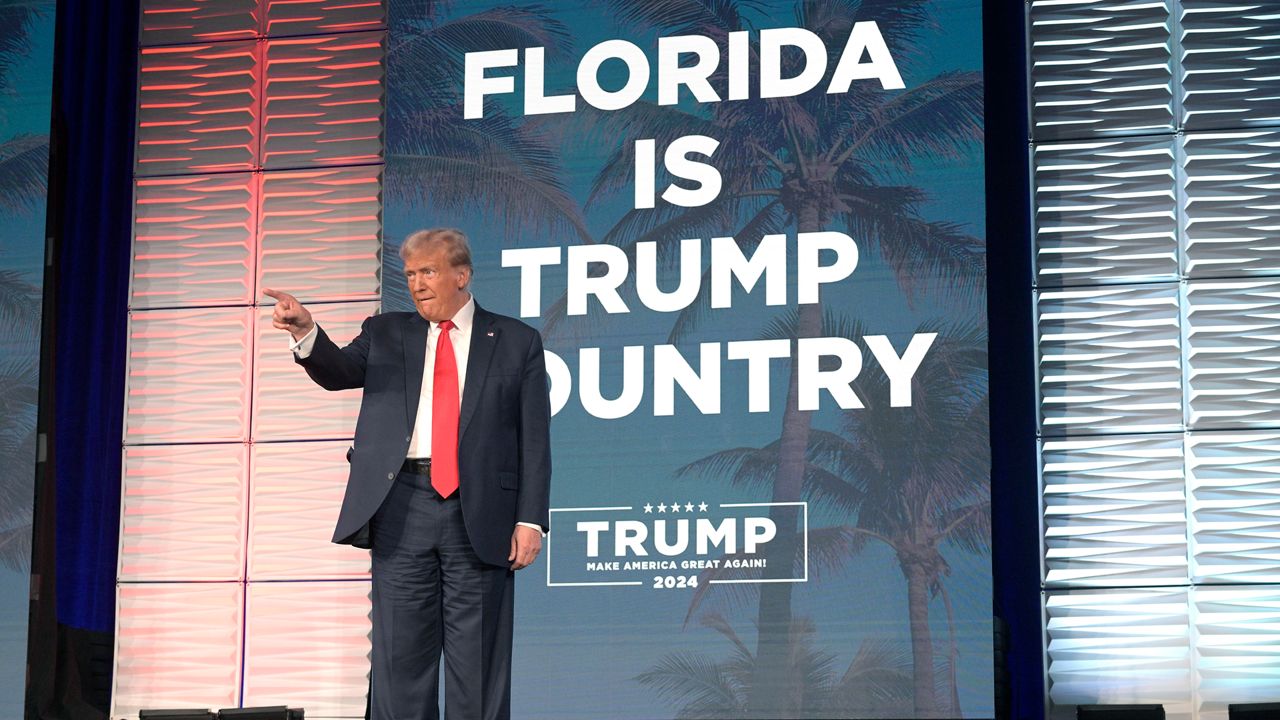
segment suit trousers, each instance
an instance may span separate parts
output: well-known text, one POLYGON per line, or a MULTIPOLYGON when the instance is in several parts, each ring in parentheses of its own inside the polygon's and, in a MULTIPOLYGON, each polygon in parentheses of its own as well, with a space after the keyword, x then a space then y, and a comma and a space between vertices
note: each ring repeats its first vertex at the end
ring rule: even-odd
POLYGON ((439 682, 441 653, 444 658, 445 720, 508 720, 510 716, 510 676, 514 583, 514 574, 508 567, 485 564, 476 556, 467 534, 457 493, 443 500, 431 489, 428 476, 401 472, 371 522, 372 556, 372 660, 370 683, 370 715, 373 720, 439 720, 439 682))

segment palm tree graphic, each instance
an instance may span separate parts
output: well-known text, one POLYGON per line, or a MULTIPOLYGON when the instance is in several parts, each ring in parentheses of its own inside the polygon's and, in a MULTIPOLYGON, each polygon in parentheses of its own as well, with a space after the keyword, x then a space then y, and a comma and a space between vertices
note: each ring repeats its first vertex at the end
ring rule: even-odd
MULTIPOLYGON (((798 618, 789 634, 789 684, 798 687, 800 699, 797 717, 822 718, 844 718, 852 711, 869 718, 900 716, 903 704, 911 701, 911 659, 886 642, 869 642, 862 645, 845 671, 838 675, 834 655, 814 648, 815 627, 808 620, 798 618)), ((654 667, 638 676, 639 682, 682 705, 676 716, 680 720, 727 720, 749 716, 747 698, 755 675, 756 657, 722 615, 711 613, 703 616, 702 623, 719 633, 730 643, 732 649, 728 660, 717 661, 699 653, 685 651, 667 655, 654 667)))
MULTIPOLYGON (((596 178, 588 206, 624 189, 630 179, 635 139, 654 138, 659 148, 682 136, 704 133, 720 141, 713 160, 725 181, 720 196, 710 204, 690 209, 666 204, 626 212, 602 239, 633 252, 638 242, 655 242, 659 261, 675 263, 682 238, 724 235, 729 226, 744 253, 753 252, 762 236, 788 229, 803 233, 840 227, 884 260, 909 300, 929 289, 945 288, 970 302, 984 290, 982 243, 954 223, 924 220, 920 211, 927 194, 904 181, 917 161, 956 158, 982 137, 982 80, 979 72, 945 72, 899 91, 883 91, 877 83, 855 83, 846 94, 826 94, 820 88, 797 97, 712 103, 690 111, 677 106, 633 106, 628 112, 590 116, 609 136, 623 139, 615 155, 596 178)), ((855 21, 875 21, 894 57, 903 64, 920 54, 931 0, 851 0, 843 2, 798 2, 794 9, 795 25, 817 33, 831 53, 839 53, 855 21)), ((795 717, 800 707, 799 689, 786 684, 793 623, 791 583, 777 582, 760 586, 756 650, 746 707, 753 717, 795 717)), ((696 34, 714 38, 724 50, 729 32, 750 30, 749 3, 704 3, 693 0, 610 0, 620 21, 656 31, 661 36, 696 34)), ((798 380, 793 362, 772 480, 771 500, 780 504, 800 500, 812 434, 812 413, 797 409, 798 380)), ((769 546, 768 572, 786 577, 796 553, 797 513, 774 512, 778 540, 769 546)), ((936 712, 932 657, 916 657, 915 714, 926 717, 936 712)), ((704 278, 702 295, 672 322, 672 342, 686 336, 708 315, 709 285, 704 278)), ((818 337, 823 321, 822 303, 800 305, 794 319, 794 337, 818 337)), ((783 76, 796 76, 801 69, 783 58, 783 76)), ((725 87, 727 69, 722 65, 710 80, 725 87)), ((658 186, 674 179, 659 172, 658 186)))
MULTIPOLYGON (((767 234, 841 229, 856 238, 863 252, 874 252, 891 269, 907 299, 925 298, 941 288, 968 303, 979 298, 984 284, 982 242, 955 224, 924 219, 925 192, 908 181, 914 164, 958 158, 982 137, 982 83, 977 72, 948 72, 913 81, 910 62, 923 53, 931 0, 839 0, 832 2, 797 2, 788 16, 771 4, 768 15, 815 33, 837 54, 855 22, 874 20, 909 83, 904 91, 883 91, 877 83, 855 83, 847 93, 828 95, 818 90, 793 98, 752 99, 688 107, 637 103, 624 112, 600 113, 584 107, 574 114, 584 145, 603 138, 617 148, 593 181, 586 207, 607 210, 632 183, 635 139, 654 139, 659 148, 684 135, 706 134, 720 141, 713 161, 726 181, 718 199, 692 209, 665 204, 622 212, 600 240, 634 252, 638 242, 656 242, 659 260, 671 268, 678 260, 681 239, 733 234, 745 255, 767 234)), ((485 119, 463 121, 461 79, 463 52, 524 47, 546 47, 548 64, 568 54, 571 32, 540 8, 499 7, 458 17, 447 16, 445 3, 431 0, 391 0, 387 64, 387 192, 390 198, 439 208, 476 210, 507 225, 509 237, 540 228, 592 242, 578 208, 563 186, 560 160, 541 123, 519 122, 498 109, 487 109, 485 119)), ((736 694, 723 695, 730 716, 793 717, 818 706, 808 671, 797 674, 798 658, 811 657, 812 626, 794 616, 789 582, 760 585, 756 645, 753 651, 734 634, 736 694)), ((753 19, 763 15, 758 3, 685 0, 609 0, 617 22, 629 31, 710 36, 725 50, 729 32, 753 29, 753 19)), ((812 413, 797 410, 797 375, 792 366, 779 440, 762 451, 770 455, 766 482, 773 502, 795 502, 805 494, 815 451, 834 439, 812 427, 812 413)), ((911 593, 946 592, 939 579, 946 569, 926 547, 958 541, 959 525, 918 547, 886 530, 881 534, 899 554, 911 593), (923 547, 918 564, 908 556, 923 547)), ((913 605, 912 701, 918 716, 933 715, 938 705, 926 603, 913 605)), ((776 513, 779 540, 771 544, 767 571, 786 575, 798 550, 796 514, 776 513)), ((710 284, 704 280, 697 302, 673 317, 671 342, 687 337, 708 317, 710 284)), ((786 321, 788 337, 818 337, 825 323, 822 304, 801 305, 786 321)), ((871 537, 875 504, 859 503, 859 525, 822 533, 849 548, 871 537)), ((544 315, 544 333, 552 335, 565 326, 563 301, 544 315)), ((398 283, 385 283, 384 305, 408 307, 398 283)), ((709 80, 717 87, 728 85, 724 64, 709 80)), ((798 74, 795 59, 783 56, 783 76, 798 74)), ((856 489, 862 476, 838 475, 838 481, 856 489)), ((716 717, 707 704, 704 712, 682 711, 682 717, 716 717)), ((668 682, 671 674, 642 675, 643 682, 668 682)), ((884 475, 882 484, 904 481, 895 471, 884 475)), ((659 170, 659 186, 675 179, 659 170)), ((388 274, 395 269, 394 253, 389 253, 388 274)))
MULTIPOLYGON (((893 551, 906 583, 916 717, 960 715, 955 674, 959 658, 950 598, 944 582, 951 569, 941 550, 946 543, 977 554, 989 550, 990 525, 988 415, 985 332, 971 326, 922 326, 918 332, 936 331, 943 343, 914 379, 911 408, 890 407, 888 381, 883 375, 871 375, 856 382, 859 395, 867 400, 867 408, 843 413, 840 433, 811 429, 802 491, 805 498, 839 516, 857 517, 851 525, 822 528, 809 532, 810 554, 827 569, 847 562, 869 542, 879 542, 893 551), (940 596, 946 609, 950 640, 945 662, 947 707, 938 707, 935 654, 929 616, 929 601, 940 596)), ((719 477, 737 485, 760 486, 778 474, 779 441, 765 446, 725 449, 682 467, 681 474, 719 477)), ((864 333, 857 324, 835 322, 829 316, 823 326, 826 334, 857 338, 864 333)), ((700 590, 715 587, 706 581, 736 571, 707 571, 699 584, 700 590)), ((702 591, 692 599, 690 617, 707 596, 702 591)))
MULTIPOLYGON (((29 568, 32 525, 31 504, 34 494, 34 463, 36 456, 36 412, 38 373, 40 306, 40 291, 21 272, 7 268, 0 271, 0 336, 6 339, 0 350, 0 525, 0 565, 17 570, 29 568)), ((28 214, 41 207, 47 189, 48 135, 18 134, 0 144, 0 207, 12 214, 28 214)), ((52 0, 0 0, 0 95, 12 93, 11 76, 14 67, 31 53, 30 34, 32 22, 53 8, 52 0)))
POLYGON ((0 357, 0 435, 0 564, 14 570, 25 570, 30 564, 32 521, 31 511, 34 494, 34 464, 36 457, 36 423, 40 316, 39 291, 19 273, 11 270, 0 270, 0 337, 6 338, 0 357))

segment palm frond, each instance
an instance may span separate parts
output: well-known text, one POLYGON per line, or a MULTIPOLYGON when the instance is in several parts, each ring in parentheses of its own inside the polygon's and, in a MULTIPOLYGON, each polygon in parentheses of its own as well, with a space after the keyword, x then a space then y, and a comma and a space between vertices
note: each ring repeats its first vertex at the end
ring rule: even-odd
POLYGON ((504 219, 508 236, 547 233, 570 233, 589 243, 592 239, 576 203, 565 190, 561 181, 557 154, 534 129, 516 125, 508 118, 497 116, 462 122, 460 112, 450 113, 438 107, 403 120, 411 130, 388 140, 387 194, 411 204, 421 204, 447 208, 479 210, 504 219))
POLYGON ((910 169, 913 157, 953 158, 983 137, 983 84, 981 74, 972 72, 948 72, 903 92, 858 118, 860 122, 850 126, 854 133, 847 145, 834 145, 831 154, 839 164, 855 155, 871 161, 888 161, 903 169, 910 169))
POLYGON ((838 683, 834 696, 839 707, 848 708, 851 713, 861 717, 895 717, 901 715, 901 708, 911 704, 914 690, 912 659, 910 649, 899 644, 884 640, 873 640, 862 643, 846 671, 838 683))
POLYGON ((722 614, 714 612, 702 614, 700 624, 716 631, 730 641, 734 646, 736 654, 742 659, 749 662, 754 662, 754 654, 741 639, 722 614))
MULTIPOLYGON (((496 7, 457 17, 445 17, 434 8, 426 9, 402 8, 403 0, 394 0, 389 17, 393 20, 386 56, 388 72, 406 76, 412 67, 434 78, 443 77, 442 69, 457 70, 463 68, 466 53, 514 48, 543 47, 551 59, 564 56, 572 45, 572 33, 545 8, 538 5, 496 7)), ((461 74, 449 73, 456 83, 461 74)))
POLYGON ((565 24, 557 20, 545 6, 527 4, 519 6, 505 6, 491 8, 434 24, 423 35, 441 46, 449 48, 460 54, 481 51, 514 48, 543 47, 551 60, 567 54, 572 44, 573 34, 565 24))
POLYGON ((945 539, 969 552, 978 553, 989 550, 991 535, 991 514, 990 499, 976 501, 969 505, 950 509, 939 518, 939 525, 943 530, 945 539))
MULTIPOLYGON (((718 614, 708 613, 701 622, 728 639, 734 649, 726 660, 716 661, 700 654, 685 652, 666 655, 653 667, 636 678, 639 682, 653 688, 666 699, 681 706, 676 718, 727 718, 744 716, 746 699, 753 684, 757 679, 755 657, 724 618, 718 614)), ((786 638, 784 670, 787 676, 782 684, 796 694, 799 704, 798 712, 805 717, 837 717, 831 712, 841 707, 832 700, 838 687, 835 670, 835 655, 814 647, 816 628, 810 619, 798 617, 791 620, 781 636, 786 638)))
MULTIPOLYGON (((877 251, 883 257, 910 301, 929 291, 943 291, 956 303, 971 303, 985 291, 985 257, 981 240, 969 234, 957 224, 946 222, 930 222, 908 215, 886 215, 872 216, 847 213, 846 220, 854 237, 863 237, 870 248, 877 251)), ((856 199, 861 189, 841 188, 847 192, 841 198, 856 199)))
POLYGON ((449 0, 387 0, 387 9, 388 17, 399 23, 414 25, 426 25, 433 24, 441 14, 445 13, 452 4, 449 0))
POLYGON ((515 237, 565 231, 587 238, 591 237, 570 198, 560 189, 514 171, 511 167, 496 166, 481 159, 454 154, 421 155, 396 154, 387 156, 387 192, 425 205, 454 210, 477 210, 500 218, 507 224, 507 236, 515 237))
POLYGON ((635 680, 651 688, 664 698, 678 702, 684 706, 681 711, 682 717, 717 717, 728 718, 741 716, 745 709, 743 689, 735 683, 721 664, 701 654, 684 652, 666 655, 652 668, 638 675, 635 680), (715 715, 705 714, 708 710, 720 713, 715 715), (700 712, 689 712, 697 707, 700 712))
POLYGON ((24 134, 16 136, 0 145, 0 206, 15 212, 28 212, 40 206, 44 201, 47 191, 49 140, 45 135, 24 134))
POLYGON ((748 485, 771 480, 771 476, 776 470, 776 458, 779 444, 775 442, 763 447, 739 447, 722 450, 686 464, 676 470, 676 477, 696 476, 701 477, 722 477, 734 484, 748 485))
POLYGON ((843 22, 851 25, 855 22, 874 21, 886 43, 896 58, 911 57, 924 31, 933 27, 930 11, 931 0, 805 0, 801 4, 801 20, 804 26, 810 28, 829 28, 828 32, 842 28, 843 22))
POLYGON ((761 569, 720 567, 703 569, 698 576, 698 587, 691 596, 683 623, 686 627, 693 618, 710 603, 712 607, 727 611, 739 609, 754 603, 759 596, 759 584, 752 582, 738 582, 715 584, 711 580, 755 580, 761 577, 761 569))
POLYGON ((397 90, 387 100, 387 137, 392 140, 405 136, 405 120, 423 109, 449 108, 461 119, 462 79, 466 54, 471 52, 542 46, 552 60, 567 53, 573 39, 566 26, 540 6, 498 7, 458 17, 445 18, 439 3, 407 4, 402 8, 398 2, 390 11, 391 23, 385 56, 387 84, 397 90))
MULTIPOLYGON (((823 308, 820 331, 823 337, 837 337, 852 340, 858 340, 867 334, 867 325, 862 319, 839 313, 829 308, 823 308)), ((799 334, 799 308, 793 307, 786 312, 772 319, 765 327, 759 336, 760 339, 781 339, 796 340, 799 334)))
POLYGON ((12 568, 23 569, 31 554, 31 505, 35 490, 36 436, 36 361, 34 355, 20 356, 7 355, 0 367, 0 528, 17 529, 14 533, 0 533, 0 563, 12 568))
POLYGON ((41 310, 40 290, 16 270, 0 270, 0 325, 10 337, 32 337, 31 333, 38 328, 41 310))
POLYGON ((53 10, 54 3, 49 0, 2 0, 0 4, 0 92, 9 89, 9 75, 13 67, 31 50, 30 39, 30 31, 34 20, 53 10))
POLYGON ((27 523, 0 529, 0 565, 17 572, 24 573, 30 570, 31 562, 31 539, 33 528, 30 518, 28 516, 27 523))
POLYGON ((748 8, 758 3, 727 0, 609 0, 619 20, 629 25, 638 25, 658 30, 667 35, 692 34, 708 35, 713 37, 743 28, 739 8, 748 8))

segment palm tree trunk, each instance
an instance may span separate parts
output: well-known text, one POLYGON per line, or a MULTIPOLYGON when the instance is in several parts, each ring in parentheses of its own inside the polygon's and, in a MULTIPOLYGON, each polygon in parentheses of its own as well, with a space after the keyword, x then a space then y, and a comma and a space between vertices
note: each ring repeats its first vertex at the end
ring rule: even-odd
POLYGON ((958 683, 957 679, 959 654, 956 632, 954 610, 947 590, 944 583, 938 582, 939 593, 946 609, 949 637, 949 665, 948 669, 949 701, 948 715, 955 717, 962 717, 960 702, 958 694, 958 683))
MULTIPOLYGON (((789 666, 792 619, 791 598, 793 583, 775 582, 762 584, 758 617, 757 659, 747 707, 753 718, 795 718, 800 709, 802 688, 789 680, 793 674, 789 666)), ((789 386, 783 417, 778 469, 772 496, 773 502, 795 502, 800 499, 811 426, 811 412, 798 410, 798 371, 793 352, 789 386)), ((777 536, 766 551, 767 563, 764 574, 765 579, 793 577, 797 554, 798 513, 794 506, 775 507, 770 514, 777 527, 777 536)), ((797 337, 817 337, 821 333, 822 313, 820 304, 801 305, 798 311, 797 337)), ((803 231, 819 228, 817 205, 806 204, 799 214, 797 226, 803 231)))
POLYGON ((930 574, 929 570, 922 562, 909 560, 900 556, 902 570, 907 580, 909 619, 913 660, 915 718, 937 717, 937 712, 933 651, 928 611, 930 574))

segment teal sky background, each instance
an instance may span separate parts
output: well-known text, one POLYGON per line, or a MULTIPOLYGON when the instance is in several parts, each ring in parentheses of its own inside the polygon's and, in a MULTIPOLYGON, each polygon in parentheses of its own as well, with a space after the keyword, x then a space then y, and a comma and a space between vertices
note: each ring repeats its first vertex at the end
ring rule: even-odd
MULTIPOLYGON (((54 21, 53 2, 48 0, 46 13, 34 21, 28 34, 30 52, 13 65, 7 78, 8 91, 0 95, 0 143, 25 134, 48 135, 50 126, 54 21)), ((41 285, 43 280, 41 269, 45 246, 45 208, 43 200, 29 211, 16 212, 0 209, 0 219, 4 221, 5 232, 0 235, 0 268, 20 271, 32 284, 41 285)))
MULTIPOLYGON (((635 680, 667 654, 688 650, 718 661, 730 657, 730 642, 694 620, 685 626, 691 592, 642 588, 546 588, 544 560, 537 565, 519 576, 513 705, 520 716, 544 718, 649 718, 674 716, 678 709, 635 680)), ((553 421, 553 507, 656 504, 673 500, 719 502, 768 500, 766 488, 736 488, 714 479, 676 479, 676 470, 686 463, 730 447, 763 445, 778 438, 785 391, 785 363, 775 362, 771 414, 747 414, 745 362, 722 362, 722 414, 705 417, 678 391, 675 417, 653 417, 650 387, 635 414, 612 422, 587 416, 575 395, 553 421)), ((862 643, 880 639, 907 644, 906 585, 893 552, 873 543, 838 569, 815 578, 794 593, 795 611, 816 623, 815 647, 835 655, 834 670, 842 674, 862 643)), ((387 198, 383 215, 388 245, 421 227, 458 226, 471 234, 476 266, 473 288, 478 301, 489 310, 518 315, 519 271, 500 267, 503 247, 579 244, 577 237, 509 233, 484 207, 455 212, 405 205, 387 198)), ((823 304, 839 315, 862 319, 869 334, 886 334, 902 349, 920 322, 985 322, 985 301, 980 296, 964 303, 930 296, 908 301, 880 257, 864 249, 859 267, 849 279, 824 291, 823 304)), ((948 547, 943 550, 952 572, 946 581, 954 607, 960 655, 958 684, 965 716, 992 716, 991 576, 990 557, 948 547)), ((628 315, 605 315, 592 300, 586 339, 548 338, 548 348, 560 354, 576 373, 578 347, 601 347, 605 397, 615 396, 621 382, 621 348, 626 345, 650 346, 666 343, 673 315, 648 311, 632 301, 628 315)), ((975 236, 984 237, 983 155, 977 142, 959 159, 919 161, 908 181, 931 195, 923 210, 926 219, 960 222, 975 236)), ((981 3, 937 1, 926 54, 908 59, 895 55, 908 88, 948 69, 981 69, 981 3)), ((548 66, 547 93, 570 91, 577 60, 591 44, 622 37, 650 50, 657 34, 638 35, 590 3, 551 3, 552 12, 573 31, 574 46, 561 66, 548 66)), ((737 293, 732 309, 716 311, 679 347, 696 364, 696 343, 754 339, 787 308, 764 307, 760 293, 737 293)), ((574 117, 559 114, 536 119, 556 139, 566 188, 581 203, 608 152, 578 136, 574 117)), ((708 609, 719 610, 750 647, 755 648, 755 599, 732 603, 723 593, 713 593, 708 609)), ((629 206, 629 190, 611 202, 596 205, 585 217, 590 231, 601 236, 629 206)), ((795 25, 791 3, 767 2, 756 19, 756 28, 795 25)), ((543 271, 543 307, 565 290, 563 265, 543 271)), ((935 647, 944 648, 948 631, 941 601, 934 599, 930 619, 935 647)), ((814 426, 837 431, 841 418, 827 398, 814 426)), ((493 5, 473 1, 452 6, 452 16, 463 16, 493 5)), ((387 253, 386 287, 401 283, 393 253, 387 253)), ((815 522, 851 521, 819 508, 810 509, 815 522)), ((968 440, 987 444, 987 427, 981 427, 968 440)), ((519 93, 501 103, 519 115, 519 93)), ((663 288, 675 286, 675 275, 662 275, 663 288)), ((865 373, 879 371, 867 352, 865 373)), ((406 309, 387 302, 386 310, 406 309)))
MULTIPOLYGON (((43 12, 28 27, 29 51, 13 64, 5 81, 7 88, 0 96, 0 144, 20 135, 48 135, 50 124, 54 30, 54 1, 38 2, 43 12)), ((36 287, 42 284, 42 262, 45 246, 45 201, 41 197, 33 207, 20 210, 0 209, 0 226, 6 229, 0 235, 0 269, 20 272, 23 278, 36 287)), ((12 659, 26 657, 30 583, 30 573, 0 567, 0 655, 12 659)), ((26 667, 25 663, 14 661, 0 666, 0 717, 22 717, 26 667)), ((32 359, 38 347, 29 339, 40 335, 38 324, 20 337, 4 338, 0 343, 0 362, 14 362, 21 358, 32 359)), ((5 459, 25 465, 12 476, 34 478, 34 457, 5 459)), ((1 422, 26 422, 22 419, 5 417, 1 422)), ((13 32, 15 28, 3 28, 0 32, 13 32)))
POLYGON ((54 23, 53 0, 42 3, 46 6, 45 14, 33 21, 29 34, 30 52, 14 65, 7 80, 11 92, 4 98, 3 110, 0 114, 0 136, 7 137, 23 133, 48 134, 49 130, 53 72, 54 23))

